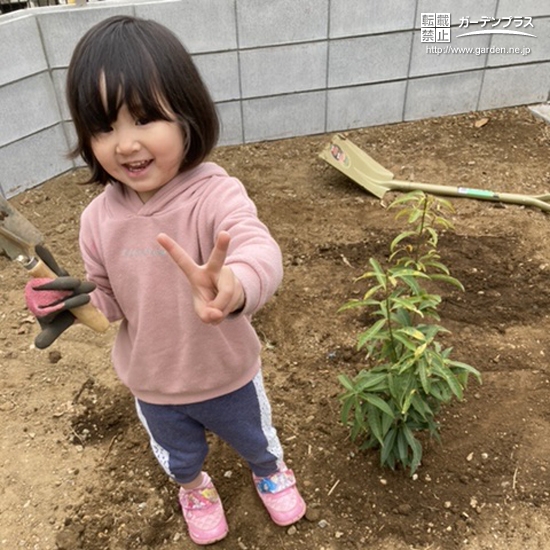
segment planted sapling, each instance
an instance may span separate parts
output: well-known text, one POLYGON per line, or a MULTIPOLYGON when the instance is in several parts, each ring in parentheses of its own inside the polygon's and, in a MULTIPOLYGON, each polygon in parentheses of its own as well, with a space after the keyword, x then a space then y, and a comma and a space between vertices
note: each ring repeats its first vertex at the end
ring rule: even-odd
POLYGON ((347 302, 340 310, 360 309, 368 313, 373 323, 358 335, 357 348, 366 352, 366 360, 369 366, 353 377, 343 374, 338 377, 345 391, 340 397, 342 402, 342 421, 349 426, 352 440, 359 442, 361 447, 379 449, 381 464, 395 469, 399 463, 413 474, 422 461, 422 445, 417 436, 422 430, 439 440, 439 425, 436 419, 442 405, 455 398, 461 401, 470 373, 481 382, 480 372, 468 364, 451 359, 452 348, 444 348, 439 337, 448 331, 439 324, 438 308, 441 303, 441 296, 433 292, 434 283, 447 283, 464 290, 460 281, 453 277, 441 259, 438 249, 440 231, 454 229, 449 217, 453 207, 448 201, 416 191, 402 196, 390 204, 390 208, 401 207, 395 219, 406 218, 407 226, 391 243, 388 266, 384 267, 374 258, 369 259, 370 269, 357 279, 369 283, 363 298, 347 302))

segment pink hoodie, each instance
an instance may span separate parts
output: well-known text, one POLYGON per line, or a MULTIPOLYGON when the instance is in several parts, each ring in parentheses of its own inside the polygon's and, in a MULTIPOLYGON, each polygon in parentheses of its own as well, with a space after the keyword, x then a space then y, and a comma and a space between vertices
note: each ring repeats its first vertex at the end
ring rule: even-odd
POLYGON ((256 208, 240 182, 214 163, 205 163, 190 171, 178 175, 143 205, 137 194, 118 183, 109 184, 103 193, 92 201, 82 214, 80 244, 88 278, 97 284, 91 300, 111 321, 122 320, 112 353, 115 369, 122 382, 142 401, 158 404, 185 404, 213 398, 241 388, 256 375, 260 367, 260 342, 250 322, 251 315, 263 306, 274 293, 282 280, 282 262, 280 249, 258 218, 256 208), (177 241, 197 263, 202 264, 209 258, 217 234, 223 230, 230 232, 231 241, 226 263, 230 266, 243 285, 246 301, 243 312, 229 317, 216 327, 202 323, 194 312, 189 284, 184 274, 155 240, 159 232, 165 232, 177 241))

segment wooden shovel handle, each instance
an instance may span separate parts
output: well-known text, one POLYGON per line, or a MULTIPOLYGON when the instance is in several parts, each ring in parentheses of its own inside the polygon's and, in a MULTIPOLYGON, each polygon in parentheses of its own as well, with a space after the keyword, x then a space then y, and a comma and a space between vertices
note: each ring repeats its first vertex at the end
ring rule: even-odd
MULTIPOLYGON (((94 330, 98 332, 105 332, 109 327, 109 321, 97 308, 90 303, 77 307, 70 310, 73 315, 82 323, 94 330)), ((35 278, 57 278, 57 276, 40 258, 35 257, 27 267, 27 269, 31 276, 35 278)))

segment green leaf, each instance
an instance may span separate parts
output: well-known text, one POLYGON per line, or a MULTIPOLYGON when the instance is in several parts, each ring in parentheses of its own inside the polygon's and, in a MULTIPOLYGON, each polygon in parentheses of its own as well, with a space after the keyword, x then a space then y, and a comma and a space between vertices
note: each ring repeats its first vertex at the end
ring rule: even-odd
POLYGON ((399 342, 407 349, 414 353, 417 347, 417 342, 410 339, 407 334, 402 334, 402 328, 393 332, 393 338, 399 342))
POLYGON ((378 285, 372 287, 367 291, 363 297, 363 300, 360 301, 366 305, 370 305, 374 306, 379 304, 380 300, 379 300, 375 298, 371 298, 381 291, 381 287, 378 285))
POLYGON ((393 465, 388 461, 389 457, 393 454, 394 450, 397 433, 396 428, 391 428, 386 434, 382 447, 381 456, 380 455, 382 465, 389 464, 393 469, 393 465))
POLYGON ((449 366, 463 370, 471 374, 477 379, 480 384, 482 383, 481 373, 471 365, 457 361, 450 361, 449 366))
POLYGON ((360 299, 354 299, 346 303, 336 311, 341 312, 346 310, 355 309, 361 307, 368 307, 375 306, 379 304, 379 300, 364 299, 358 300, 360 299))
MULTIPOLYGON (((395 368, 399 376, 401 376, 408 371, 410 371, 414 366, 416 362, 414 355, 408 354, 404 354, 400 359, 400 361, 394 365, 395 368)), ((408 372, 408 376, 412 377, 414 373, 408 372)))
POLYGON ((343 387, 350 392, 356 393, 355 392, 355 387, 352 382, 350 378, 346 375, 343 374, 338 376, 338 380, 343 387))
MULTIPOLYGON (((418 281, 416 276, 412 276, 407 276, 403 277, 403 281, 410 289, 414 295, 422 295, 422 289, 418 281)), ((423 274, 417 278, 426 278, 425 274, 423 274)), ((418 272, 415 269, 415 273, 422 273, 418 272)))
POLYGON ((458 288, 463 291, 465 290, 464 287, 460 281, 453 277, 446 275, 436 274, 432 274, 431 279, 435 281, 441 281, 452 285, 458 288))
POLYGON ((415 349, 414 354, 415 359, 417 359, 422 355, 424 354, 427 347, 428 346, 428 342, 425 342, 423 343, 415 349))
POLYGON ((371 271, 367 271, 362 274, 355 279, 355 282, 359 282, 370 278, 376 278, 376 273, 375 273, 371 271))
POLYGON ((421 397, 418 393, 415 393, 412 399, 411 404, 415 411, 419 413, 424 420, 428 421, 434 414, 431 408, 426 400, 421 397))
POLYGON ((421 311, 416 307, 415 300, 409 297, 410 298, 394 298, 392 301, 392 309, 404 309, 410 311, 411 313, 415 313, 421 315, 421 311))
POLYGON ((421 462, 422 456, 422 446, 420 442, 415 438, 412 432, 408 426, 404 424, 403 430, 406 440, 409 446, 412 450, 412 460, 410 464, 410 472, 412 476, 417 469, 421 462))
MULTIPOLYGON (((406 205, 411 202, 417 201, 425 194, 421 191, 416 190, 404 194, 397 197, 387 208, 394 208, 401 205, 405 204, 406 205)), ((404 209, 399 212, 396 217, 402 212, 407 209, 404 209)))
POLYGON ((386 319, 381 319, 376 322, 367 330, 359 335, 357 347, 360 349, 364 346, 366 342, 370 341, 376 338, 377 335, 380 331, 387 323, 386 319))
POLYGON ((387 379, 388 383, 388 388, 390 395, 393 399, 394 402, 399 402, 399 393, 398 389, 397 380, 398 377, 394 376, 393 373, 389 372, 388 375, 387 379))
POLYGON ((436 366, 433 370, 434 375, 438 376, 442 378, 447 382, 448 386, 452 393, 456 396, 458 400, 462 400, 463 396, 463 388, 459 382, 454 374, 450 370, 445 367, 436 366))
POLYGON ((403 309, 399 309, 394 311, 391 316, 391 320, 399 325, 406 326, 411 326, 411 318, 410 314, 407 310, 403 309))
POLYGON ((370 431, 374 436, 382 447, 383 443, 381 415, 380 410, 375 406, 369 403, 367 407, 367 418, 368 424, 370 431))
POLYGON ((370 257, 369 262, 373 269, 373 275, 381 287, 381 288, 386 289, 387 287, 387 279, 386 274, 376 259, 370 257))
POLYGON ((356 397, 354 404, 354 419, 352 425, 351 435, 352 441, 356 439, 360 433, 366 431, 365 416, 360 400, 356 397))
POLYGON ((356 390, 359 392, 363 392, 367 390, 383 391, 387 386, 387 373, 375 373, 371 372, 366 372, 356 384, 356 390))
POLYGON ((423 217, 423 211, 419 209, 415 209, 411 211, 409 216, 408 221, 409 224, 413 224, 419 220, 423 217))
POLYGON ((430 245, 436 248, 438 243, 438 234, 436 230, 432 227, 427 227, 425 228, 426 232, 430 235, 429 240, 430 245))
POLYGON ((351 411, 352 406, 353 408, 354 402, 352 398, 347 398, 343 403, 341 413, 341 420, 342 424, 346 426, 349 425, 349 419, 351 411))
MULTIPOLYGON (((400 373, 396 375, 391 375, 391 386, 389 383, 389 388, 393 403, 398 410, 400 414, 409 393, 415 388, 414 375, 410 372, 400 373)), ((389 375, 388 380, 390 379, 389 375)))
MULTIPOLYGON (((439 197, 438 196, 437 205, 437 211, 452 213, 456 212, 452 204, 449 200, 439 197)), ((452 224, 447 218, 441 218, 446 220, 445 221, 452 226, 452 224)))
POLYGON ((407 414, 411 405, 414 395, 416 395, 416 390, 414 389, 409 392, 402 406, 401 414, 404 416, 407 414))
POLYGON ((449 401, 452 394, 449 388, 443 386, 439 383, 433 382, 431 386, 430 395, 432 395, 437 401, 441 403, 445 403, 449 401))
POLYGON ((419 341, 423 341, 425 340, 425 336, 423 332, 419 330, 415 327, 402 327, 399 331, 399 332, 407 335, 419 341))
POLYGON ((388 270, 392 275, 401 279, 410 278, 414 282, 416 278, 428 279, 429 278, 426 274, 419 270, 413 267, 409 267, 398 265, 400 266, 393 267, 388 270))
POLYGON ((430 254, 428 259, 426 257, 425 264, 426 266, 432 268, 441 272, 442 273, 449 275, 449 269, 443 263, 439 261, 439 254, 430 254))
POLYGON ((430 380, 429 365, 425 357, 421 358, 417 361, 417 372, 423 389, 426 394, 430 394, 431 384, 430 380))
POLYGON ((382 422, 382 433, 385 437, 387 434, 389 429, 390 429, 394 422, 394 418, 386 414, 383 414, 381 418, 382 422))
POLYGON ((367 402, 376 407, 386 414, 392 418, 394 418, 394 414, 392 410, 384 400, 377 396, 371 393, 372 394, 367 394, 363 397, 367 402))
POLYGON ((355 308, 362 306, 361 305, 359 300, 354 300, 347 302, 336 311, 340 312, 355 308))
POLYGON ((395 238, 390 245, 390 250, 395 250, 396 246, 402 241, 412 236, 416 236, 414 231, 404 231, 395 238))
POLYGON ((398 432, 397 437, 397 444, 398 456, 401 463, 406 467, 409 465, 408 450, 408 446, 406 438, 403 430, 406 425, 401 425, 398 432))

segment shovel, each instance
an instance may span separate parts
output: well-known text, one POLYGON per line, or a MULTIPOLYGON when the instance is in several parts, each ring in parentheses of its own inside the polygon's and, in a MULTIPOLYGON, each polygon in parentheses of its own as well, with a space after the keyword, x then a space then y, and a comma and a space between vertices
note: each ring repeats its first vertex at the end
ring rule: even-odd
MULTIPOLYGON (((40 258, 36 253, 35 248, 43 243, 43 238, 39 231, 27 219, 11 206, 5 198, 0 195, 0 252, 4 252, 10 259, 20 262, 33 278, 56 278, 57 276, 40 258)), ((80 322, 98 332, 105 332, 109 326, 109 320, 96 308, 91 303, 69 310, 80 322)))
POLYGON ((376 197, 382 199, 387 192, 393 190, 408 192, 417 190, 436 195, 469 198, 536 207, 544 211, 550 211, 550 194, 533 196, 508 193, 500 193, 489 190, 477 189, 395 180, 393 173, 386 169, 366 153, 341 134, 337 133, 318 156, 346 175, 376 197))

